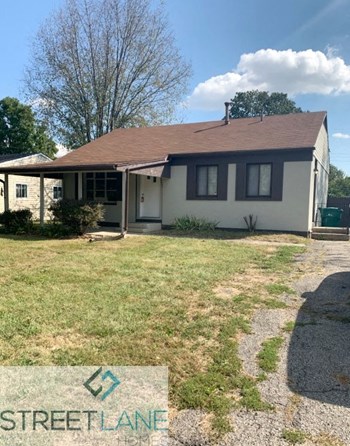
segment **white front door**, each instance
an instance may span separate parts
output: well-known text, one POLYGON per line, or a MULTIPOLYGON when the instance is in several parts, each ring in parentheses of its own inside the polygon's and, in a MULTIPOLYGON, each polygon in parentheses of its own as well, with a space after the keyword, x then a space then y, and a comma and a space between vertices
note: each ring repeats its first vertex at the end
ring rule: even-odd
POLYGON ((161 219, 161 179, 156 177, 146 176, 139 176, 139 214, 139 218, 161 219))

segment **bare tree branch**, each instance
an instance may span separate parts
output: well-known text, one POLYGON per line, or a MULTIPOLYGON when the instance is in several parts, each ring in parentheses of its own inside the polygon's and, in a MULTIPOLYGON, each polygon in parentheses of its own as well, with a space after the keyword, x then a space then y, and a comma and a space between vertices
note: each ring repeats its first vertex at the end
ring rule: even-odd
POLYGON ((190 68, 180 55, 162 9, 152 9, 151 0, 66 0, 66 4, 49 18, 41 27, 33 43, 32 58, 27 70, 25 80, 30 99, 34 99, 41 104, 39 112, 50 125, 51 129, 61 142, 70 148, 75 148, 121 126, 135 126, 168 123, 174 118, 176 106, 185 94, 190 72, 190 68))

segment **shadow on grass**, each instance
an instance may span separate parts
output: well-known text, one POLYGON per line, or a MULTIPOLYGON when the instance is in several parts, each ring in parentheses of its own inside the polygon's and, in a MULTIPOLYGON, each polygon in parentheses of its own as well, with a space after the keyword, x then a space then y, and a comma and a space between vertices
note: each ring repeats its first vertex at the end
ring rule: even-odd
POLYGON ((263 231, 249 232, 248 230, 230 229, 217 229, 210 231, 201 231, 197 230, 189 231, 183 231, 172 229, 164 229, 160 231, 150 233, 150 235, 159 236, 164 236, 178 238, 214 239, 223 240, 244 240, 248 239, 257 241, 262 240, 269 241, 273 241, 274 237, 278 241, 289 243, 305 243, 306 238, 297 234, 272 231, 263 231))
POLYGON ((292 391, 304 396, 324 403, 328 403, 340 406, 350 407, 350 272, 340 272, 327 276, 314 292, 306 292, 301 296, 306 299, 298 314, 295 326, 292 335, 288 353, 288 380, 289 386, 292 391))
MULTIPOLYGON (((250 232, 247 230, 225 229, 219 229, 204 231, 195 230, 191 231, 183 231, 172 229, 161 229, 163 230, 142 234, 145 235, 181 238, 201 239, 224 240, 237 240, 274 241, 274 237, 278 242, 285 243, 305 243, 306 238, 296 234, 271 231, 262 231, 250 232)), ((15 235, 6 233, 0 226, 0 237, 16 241, 26 240, 37 241, 60 239, 64 240, 71 239, 78 239, 82 236, 66 235, 50 236, 40 233, 38 228, 32 234, 24 235, 15 235)), ((106 233, 111 233, 111 237, 103 238, 103 240, 110 241, 117 241, 116 237, 121 230, 118 228, 111 228, 103 226, 86 232, 98 236, 99 231, 106 233)), ((132 234, 131 231, 128 235, 132 234)))
POLYGON ((69 240, 79 238, 76 236, 61 235, 53 236, 49 236, 44 234, 40 234, 39 230, 34 231, 29 234, 15 234, 7 233, 0 225, 0 239, 4 239, 21 242, 26 241, 37 241, 62 240, 69 240))

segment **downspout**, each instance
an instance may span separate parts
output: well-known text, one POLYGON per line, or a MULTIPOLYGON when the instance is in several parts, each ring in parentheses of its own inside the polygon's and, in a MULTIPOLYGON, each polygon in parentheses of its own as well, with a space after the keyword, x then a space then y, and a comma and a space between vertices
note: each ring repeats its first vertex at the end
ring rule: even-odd
POLYGON ((0 180, 0 184, 1 182, 3 186, 2 190, 2 194, 4 203, 4 211, 5 209, 5 181, 1 179, 0 180))

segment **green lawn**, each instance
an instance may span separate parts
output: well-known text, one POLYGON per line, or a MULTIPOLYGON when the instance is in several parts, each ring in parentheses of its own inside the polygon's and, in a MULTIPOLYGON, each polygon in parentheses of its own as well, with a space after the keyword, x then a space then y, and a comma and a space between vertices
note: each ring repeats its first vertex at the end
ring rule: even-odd
POLYGON ((304 248, 293 246, 246 245, 228 240, 150 236, 132 237, 117 241, 89 243, 85 240, 36 240, 18 237, 8 238, 0 236, 0 360, 3 365, 168 365, 170 370, 171 405, 181 408, 200 407, 216 414, 213 424, 218 432, 228 428, 225 416, 231 407, 238 404, 257 409, 266 409, 266 404, 260 400, 254 381, 243 375, 237 353, 237 344, 240 333, 249 331, 249 322, 253 310, 257 308, 279 308, 277 292, 269 293, 269 287, 275 283, 284 291, 288 285, 288 278, 293 271, 292 256, 304 248))

